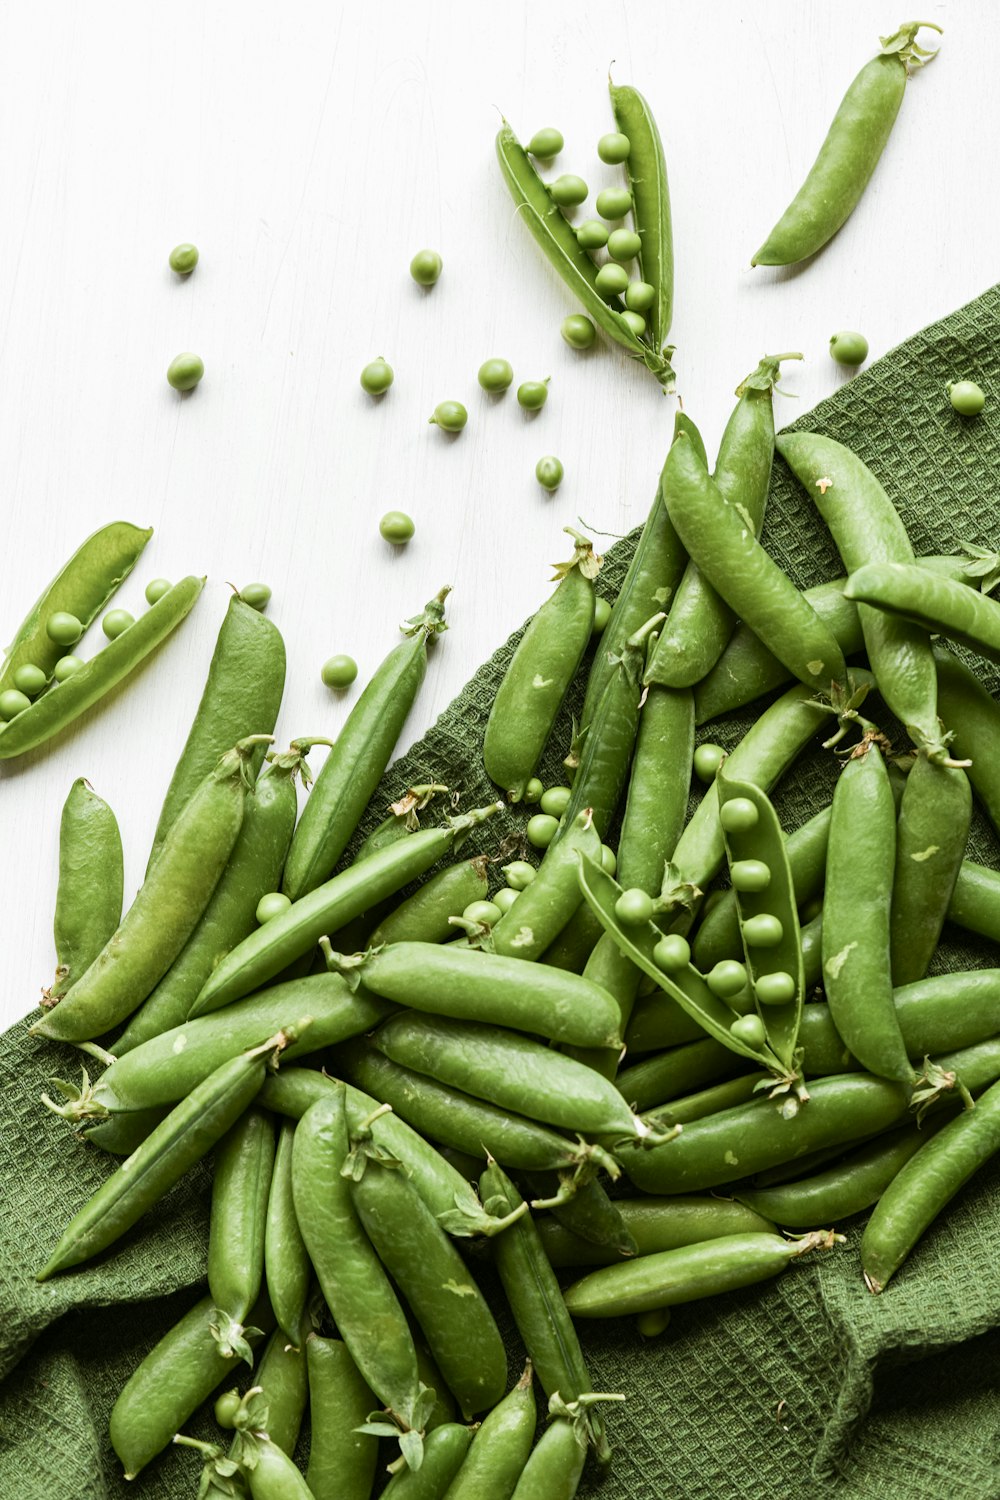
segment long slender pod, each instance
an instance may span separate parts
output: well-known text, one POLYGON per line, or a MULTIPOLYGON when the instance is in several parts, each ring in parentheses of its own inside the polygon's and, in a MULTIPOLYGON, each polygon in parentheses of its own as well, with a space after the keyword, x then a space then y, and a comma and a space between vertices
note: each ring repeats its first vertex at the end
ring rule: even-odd
POLYGON ((53 925, 57 960, 56 976, 49 995, 59 999, 94 961, 119 925, 122 913, 124 864, 121 836, 113 811, 82 777, 72 785, 61 813, 59 842, 59 876, 53 925))

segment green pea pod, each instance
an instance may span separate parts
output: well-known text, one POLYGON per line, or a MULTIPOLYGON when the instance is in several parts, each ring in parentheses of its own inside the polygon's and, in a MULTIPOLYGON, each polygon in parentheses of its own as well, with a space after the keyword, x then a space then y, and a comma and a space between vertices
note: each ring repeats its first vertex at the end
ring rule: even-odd
POLYGON ((261 1387, 268 1407, 267 1431, 272 1443, 289 1456, 294 1455, 308 1400, 309 1390, 305 1349, 289 1345, 280 1325, 270 1336, 254 1375, 254 1384, 261 1387))
POLYGON ((441 784, 422 784, 408 789, 401 798, 390 804, 390 813, 366 838, 359 848, 352 862, 357 863, 384 847, 418 830, 420 826, 418 814, 427 808, 438 794, 447 793, 448 788, 441 784))
POLYGON ((424 1457, 419 1470, 405 1468, 397 1472, 382 1493, 382 1500, 442 1500, 464 1461, 473 1437, 469 1428, 456 1423, 447 1423, 429 1433, 424 1445, 424 1457))
POLYGON ((967 930, 1000 943, 1000 873, 967 860, 962 860, 955 887, 948 909, 948 919, 967 930))
POLYGON ((54 922, 57 970, 50 997, 61 998, 97 957, 121 921, 124 874, 121 837, 115 814, 84 778, 75 781, 63 807, 60 824, 59 871, 54 922))
MULTIPOLYGON (((620 1030, 624 1034, 635 1000, 641 974, 619 947, 610 933, 603 931, 601 938, 592 951, 584 970, 584 976, 612 995, 618 1007, 620 1030)), ((611 1051, 577 1051, 578 1058, 610 1079, 616 1075, 621 1053, 619 1049, 611 1051)))
POLYGON ((471 1445, 456 1476, 445 1493, 444 1500, 510 1500, 531 1449, 537 1420, 533 1390, 532 1366, 529 1359, 520 1381, 485 1418, 474 1435, 471 1445))
MULTIPOLYGON (((705 1032, 699 1021, 675 1002, 657 990, 638 999, 625 1034, 626 1058, 630 1061, 634 1057, 676 1048, 694 1041, 704 1040, 705 1032)), ((739 953, 739 929, 736 925, 736 950, 723 955, 731 959, 739 953)))
POLYGON ((248 763, 256 744, 252 738, 242 742, 222 757, 215 771, 208 776, 175 825, 161 855, 114 934, 72 990, 30 1028, 32 1033, 66 1041, 81 1041, 100 1036, 130 1015, 152 990, 182 950, 204 912, 240 832, 249 785, 248 763))
POLYGON ((1000 660, 1000 603, 979 591, 947 578, 930 576, 915 564, 886 562, 871 562, 850 573, 844 592, 847 599, 885 611, 959 643, 995 662, 1000 660))
POLYGON ((225 1062, 181 1102, 76 1214, 63 1233, 46 1266, 36 1275, 39 1282, 85 1261, 109 1247, 167 1192, 170 1187, 214 1146, 248 1106, 262 1085, 268 1057, 283 1049, 290 1037, 280 1032, 263 1045, 225 1062))
POLYGON ((311 1427, 310 1449, 306 1480, 314 1500, 370 1500, 378 1459, 378 1438, 357 1431, 375 1407, 375 1398, 359 1372, 345 1344, 339 1340, 323 1338, 312 1332, 306 1341, 311 1427))
POLYGON ((581 898, 577 875, 577 858, 581 853, 596 858, 600 855, 600 837, 589 815, 585 811, 572 820, 561 838, 548 847, 535 878, 519 895, 516 902, 492 929, 490 945, 494 954, 503 958, 539 959, 565 927, 580 905, 581 898))
POLYGON ((485 860, 481 856, 471 860, 462 861, 446 868, 423 883, 414 894, 385 916, 371 935, 368 946, 375 948, 391 943, 404 942, 440 943, 456 934, 451 918, 460 916, 465 908, 472 902, 486 897, 488 886, 485 860))
POLYGON ((522 799, 527 782, 534 774, 571 681, 576 675, 592 633, 595 604, 593 581, 601 565, 589 541, 570 528, 564 528, 575 540, 574 556, 565 564, 556 565, 557 588, 527 624, 494 697, 484 736, 483 759, 488 776, 516 803, 522 799))
POLYGON ((540 962, 578 975, 583 973, 596 945, 603 935, 603 930, 586 903, 581 901, 572 917, 555 939, 546 949, 540 962))
POLYGON ((995 829, 1000 829, 1000 765, 995 750, 1000 727, 1000 705, 984 684, 979 681, 973 672, 942 646, 934 646, 934 660, 937 671, 939 709, 946 728, 954 732, 955 738, 950 747, 956 756, 969 759, 968 774, 974 790, 995 829))
MULTIPOLYGON (((433 1358, 412 1310, 404 1309, 407 1313, 409 1325, 414 1339, 420 1381, 435 1398, 425 1419, 424 1432, 428 1434, 438 1427, 457 1420, 457 1409, 455 1400, 433 1358)), ((430 1406, 430 1395, 425 1399, 430 1406)))
POLYGON ((46 629, 48 619, 56 612, 68 612, 77 618, 85 629, 92 623, 134 567, 153 532, 151 528, 140 528, 125 522, 113 522, 99 529, 86 539, 45 589, 17 630, 13 640, 4 653, 0 676, 0 693, 14 687, 14 675, 22 665, 36 666, 50 678, 56 662, 66 653, 66 646, 51 640, 46 629))
POLYGON ((752 1071, 669 1102, 648 1112, 649 1123, 672 1127, 688 1123, 747 1102, 757 1097, 760 1087, 768 1082, 768 1075, 752 1071))
POLYGON ((116 1112, 94 1121, 85 1121, 83 1136, 87 1143, 113 1155, 129 1156, 141 1145, 152 1131, 169 1113, 168 1106, 158 1106, 147 1110, 125 1111, 116 1112))
POLYGON ((294 903, 327 881, 350 840, 369 801, 384 774, 426 671, 428 639, 446 629, 443 604, 451 589, 445 588, 427 604, 423 613, 402 623, 401 629, 406 639, 392 650, 359 697, 317 777, 294 834, 285 867, 282 888, 294 903))
POLYGON ((786 265, 802 261, 818 252, 832 238, 853 212, 879 161, 901 105, 910 68, 921 67, 936 54, 916 44, 916 35, 923 24, 940 31, 934 23, 904 23, 893 36, 881 38, 881 50, 855 77, 841 103, 818 154, 801 188, 752 260, 751 265, 786 265))
POLYGON ((620 1213, 616 1202, 611 1199, 602 1183, 595 1177, 578 1176, 568 1181, 553 1173, 529 1173, 526 1179, 535 1197, 533 1208, 548 1207, 554 1219, 567 1230, 585 1241, 605 1248, 617 1255, 633 1255, 637 1253, 637 1246, 620 1213))
POLYGON ((747 1070, 747 1060, 723 1043, 703 1036, 645 1057, 619 1072, 615 1082, 623 1096, 637 1113, 643 1114, 689 1092, 747 1070))
POLYGON ((973 1175, 1000 1150, 1000 1085, 994 1084, 977 1102, 973 1109, 966 1110, 946 1125, 903 1166, 879 1200, 861 1239, 861 1259, 866 1284, 871 1292, 880 1293, 939 1214, 973 1175))
POLYGON ((545 1429, 540 1440, 532 1452, 518 1482, 512 1500, 573 1500, 577 1493, 586 1458, 586 1447, 581 1441, 574 1423, 558 1417, 545 1429))
POLYGON ((690 786, 694 733, 693 699, 690 692, 649 685, 641 709, 638 732, 618 847, 618 874, 625 889, 638 887, 656 895, 662 886, 666 866, 678 842, 686 816, 690 786))
MULTIPOLYGON (((645 1256, 731 1235, 773 1231, 773 1222, 740 1202, 708 1196, 692 1197, 616 1199, 616 1206, 637 1248, 631 1254, 645 1256)), ((585 1241, 551 1218, 541 1217, 534 1222, 549 1262, 558 1269, 587 1265, 609 1265, 618 1263, 623 1257, 610 1248, 585 1241)))
MULTIPOLYGON (((230 600, 217 640, 199 706, 167 791, 156 827, 148 869, 181 811, 228 748, 248 736, 273 734, 284 687, 286 659, 284 642, 278 629, 261 611, 250 606, 234 593, 230 600)), ((263 748, 254 757, 254 770, 259 769, 263 748)))
POLYGON ((253 1500, 311 1500, 310 1491, 304 1478, 284 1450, 268 1438, 259 1439, 256 1449, 256 1461, 248 1476, 249 1492, 253 1500))
POLYGON ((577 298, 584 311, 599 328, 622 347, 634 359, 641 360, 667 390, 672 390, 674 374, 666 353, 636 336, 618 311, 610 306, 596 286, 597 265, 588 252, 579 245, 574 229, 551 198, 548 188, 539 176, 528 156, 505 120, 496 138, 496 152, 502 175, 520 216, 548 259, 577 298))
POLYGON ((906 780, 898 819, 895 868, 890 921, 890 947, 893 983, 899 986, 923 978, 936 948, 965 853, 971 817, 971 787, 964 770, 941 766, 919 756, 906 780))
POLYGON ((264 1268, 269 1294, 279 1328, 286 1342, 299 1349, 305 1344, 308 1327, 306 1309, 311 1277, 311 1267, 295 1214, 292 1183, 292 1155, 295 1125, 286 1119, 279 1128, 270 1183, 267 1194, 264 1230, 264 1268))
POLYGON ((204 585, 205 578, 188 577, 175 585, 122 634, 107 644, 71 676, 61 682, 55 682, 23 711, 0 727, 0 760, 14 758, 47 742, 105 696, 142 663, 172 632, 192 609, 204 585))
POLYGON ((246 1316, 260 1294, 264 1265, 264 1243, 268 1195, 274 1159, 274 1129, 271 1117, 262 1110, 250 1108, 228 1131, 215 1150, 208 1255, 208 1280, 210 1293, 219 1315, 219 1339, 224 1348, 232 1348, 232 1337, 242 1337, 246 1316))
POLYGON ((640 241, 638 264, 640 278, 656 289, 656 299, 646 315, 650 342, 655 350, 662 350, 670 331, 673 306, 674 261, 670 202, 665 159, 661 137, 650 107, 638 90, 630 86, 616 85, 609 80, 609 92, 617 130, 628 138, 630 149, 625 165, 632 202, 633 222, 640 241))

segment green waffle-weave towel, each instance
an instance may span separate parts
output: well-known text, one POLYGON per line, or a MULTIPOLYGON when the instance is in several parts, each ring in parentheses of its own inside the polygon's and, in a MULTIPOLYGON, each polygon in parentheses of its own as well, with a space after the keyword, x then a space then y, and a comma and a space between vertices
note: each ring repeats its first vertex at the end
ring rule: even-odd
MULTIPOLYGON (((1000 1495, 1000 1172, 995 1164, 957 1198, 883 1296, 874 1299, 863 1288, 857 1253, 859 1228, 848 1224, 848 1246, 798 1263, 775 1283, 677 1310, 665 1336, 645 1343, 628 1322, 582 1325, 595 1389, 626 1392, 628 1403, 608 1410, 617 1459, 606 1482, 583 1487, 610 1500, 790 1500, 806 1493, 897 1500, 983 1500, 1000 1495)), ((125 1495, 174 1500, 196 1494, 198 1465, 193 1454, 171 1451, 128 1486, 106 1439, 108 1414, 116 1393, 153 1342, 204 1292, 208 1170, 194 1171, 108 1258, 39 1287, 33 1279, 64 1223, 108 1173, 109 1161, 77 1140, 37 1102, 53 1073, 72 1077, 78 1055, 28 1038, 23 1023, 5 1035, 0 1065, 5 1114, 0 1150, 0 1500, 117 1500, 125 1495)), ((1000 289, 995 289, 895 349, 794 425, 830 434, 854 448, 877 475, 903 515, 917 553, 954 551, 963 541, 997 546, 997 491, 1000 480, 1000 289), (975 378, 988 392, 985 412, 965 421, 950 409, 944 384, 958 377, 975 378)), ((461 791, 463 808, 493 799, 479 759, 484 723, 516 636, 485 664, 425 738, 389 771, 360 832, 382 819, 386 803, 408 785, 435 779, 461 791)), ((770 549, 801 587, 822 581, 842 571, 822 525, 779 462, 775 470, 765 536, 770 549)), ((793 828, 830 796, 835 767, 818 746, 786 779, 775 798, 786 827, 793 828)), ((935 967, 993 965, 998 953, 951 930, 935 967)), ((634 534, 609 551, 598 587, 612 598, 634 547, 634 534)), ((997 865, 997 839, 977 812, 971 856, 997 865)), ((702 735, 732 745, 751 715, 712 726, 702 735)), ((494 850, 517 820, 489 824, 472 848, 494 850)), ((568 740, 570 704, 548 765, 547 781, 559 781, 559 752, 568 740)), ((512 1371, 524 1356, 507 1318, 512 1371)), ((977 664, 995 690, 997 670, 977 664)))

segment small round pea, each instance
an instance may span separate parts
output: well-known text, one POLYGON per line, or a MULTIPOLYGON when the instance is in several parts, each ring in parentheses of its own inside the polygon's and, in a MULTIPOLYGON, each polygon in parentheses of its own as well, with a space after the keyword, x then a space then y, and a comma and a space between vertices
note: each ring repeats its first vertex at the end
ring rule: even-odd
POLYGON ((625 890, 615 903, 615 914, 618 920, 623 926, 636 927, 643 925, 651 920, 654 913, 653 900, 645 890, 636 887, 625 890))
POLYGON ((462 912, 462 917, 467 921, 491 927, 499 920, 503 914, 501 909, 493 902, 488 900, 476 900, 469 904, 462 912))
POLYGON ((415 526, 412 520, 406 513, 397 510, 385 513, 379 522, 379 530, 382 538, 396 545, 402 545, 408 542, 413 536, 415 532, 415 526))
POLYGON ((194 389, 201 381, 205 372, 203 360, 197 354, 186 352, 178 355, 171 361, 167 371, 167 382, 173 388, 181 392, 187 392, 194 389))
POLYGON ((755 1014, 747 1014, 736 1018, 730 1025, 730 1031, 733 1036, 751 1047, 757 1048, 762 1047, 766 1039, 766 1033, 762 1020, 755 1014))
POLYGON ((518 860, 502 867, 503 874, 509 888, 517 892, 523 890, 535 879, 537 872, 534 866, 526 861, 518 860))
POLYGON ((721 746, 713 743, 706 743, 698 746, 694 751, 693 766, 696 775, 704 784, 710 784, 714 781, 725 758, 725 752, 721 746))
POLYGON ((565 342, 575 349, 582 350, 592 347, 596 340, 596 328, 592 321, 584 314, 571 314, 564 319, 561 325, 561 334, 565 342))
POLYGON ((641 248, 641 240, 638 234, 631 230, 620 228, 611 232, 608 241, 608 251, 613 259, 620 262, 628 262, 635 259, 639 255, 641 248))
POLYGON ((736 960, 719 960, 705 977, 708 988, 719 999, 728 1000, 738 994, 746 987, 748 978, 746 967, 736 960))
POLYGON ((168 579, 158 578, 150 581, 144 590, 147 603, 151 606, 158 602, 169 591, 172 586, 168 579))
POLYGON ((589 189, 585 181, 578 176, 571 174, 563 174, 549 184, 549 192, 554 202, 562 207, 572 207, 581 204, 588 197, 589 189))
POLYGON ((527 841, 534 847, 543 849, 549 846, 557 833, 559 824, 558 819, 550 815, 539 813, 529 819, 525 829, 527 841))
POLYGON ((645 1338, 653 1338, 662 1335, 670 1324, 671 1318, 671 1307, 665 1307, 647 1311, 636 1316, 635 1323, 636 1330, 645 1338))
POLYGON ((543 380, 522 382, 517 388, 516 397, 519 405, 527 411, 538 411, 545 405, 548 393, 549 376, 543 380))
POLYGON ((438 425, 442 430, 452 433, 460 432, 466 425, 468 418, 467 410, 459 401, 448 400, 438 403, 428 421, 432 425, 438 425))
POLYGON ((129 627, 135 623, 134 617, 129 611, 122 609, 113 609, 105 614, 102 621, 102 630, 109 641, 113 641, 123 634, 129 627))
POLYGON ((53 669, 53 676, 56 682, 62 683, 85 666, 84 660, 74 655, 70 654, 58 659, 53 669))
POLYGON ((605 844, 602 844, 600 856, 601 860, 601 866, 604 872, 613 876, 616 872, 617 868, 617 857, 615 851, 605 844))
POLYGON ((269 586, 260 582, 255 582, 242 587, 239 592, 239 596, 245 604, 261 612, 266 608, 272 596, 272 592, 269 586))
POLYGON ((83 634, 83 626, 80 620, 74 615, 65 611, 56 611, 48 619, 46 623, 46 633, 54 643, 62 645, 71 645, 76 643, 83 634))
POLYGON ((621 319, 637 338, 641 338, 645 334, 647 325, 646 320, 642 314, 627 309, 620 314, 621 319))
POLYGON ((589 219, 580 224, 576 231, 577 240, 581 248, 592 251, 600 249, 607 245, 609 240, 609 232, 605 224, 598 219, 589 219))
POLYGON ((384 357, 380 356, 363 367, 360 376, 360 383, 363 389, 370 395, 377 396, 383 395, 393 383, 394 372, 384 357))
POLYGON ((743 938, 747 946, 755 948, 768 948, 777 946, 783 939, 783 925, 776 915, 768 913, 761 913, 746 920, 742 925, 743 938))
POLYGON ((845 330, 832 335, 829 342, 829 350, 833 359, 840 364, 853 367, 861 365, 868 356, 869 346, 867 339, 856 331, 845 330))
POLYGON ((796 996, 796 984, 793 976, 785 971, 777 971, 759 977, 756 982, 756 996, 762 1005, 784 1005, 790 1003, 796 996))
POLYGON ((751 858, 733 862, 730 872, 732 884, 735 890, 742 893, 760 893, 768 888, 771 878, 771 868, 763 861, 751 858))
POLYGON ((428 287, 433 286, 440 277, 443 265, 441 256, 436 251, 428 249, 421 249, 412 259, 409 266, 411 278, 421 286, 428 287))
POLYGON ((223 1393, 216 1400, 214 1407, 215 1420, 219 1426, 227 1430, 234 1428, 237 1414, 242 1405, 240 1393, 235 1389, 223 1393))
POLYGON ((571 787, 558 785, 549 788, 544 791, 540 800, 540 806, 543 813, 557 817, 561 817, 565 811, 572 797, 571 787))
POLYGON ((602 190, 598 195, 596 201, 597 211, 601 218, 611 221, 622 219, 630 210, 632 205, 631 195, 626 189, 612 188, 602 190))
POLYGON ((0 693, 0 719, 7 721, 11 720, 31 706, 31 701, 25 693, 15 688, 11 688, 0 693))
POLYGON ((513 370, 511 365, 507 360, 500 358, 490 358, 480 366, 478 373, 478 381, 483 390, 492 393, 505 392, 513 382, 513 370))
POLYGON ((195 268, 199 259, 199 253, 197 247, 190 243, 182 243, 175 246, 169 254, 169 266, 177 275, 188 276, 195 268))
POLYGON ((537 159, 545 161, 552 160, 564 149, 564 139, 562 133, 555 127, 544 127, 535 132, 526 146, 526 151, 537 159))
POLYGON ((612 608, 610 602, 600 596, 595 603, 595 613, 592 634, 597 635, 602 634, 610 619, 612 608))
POLYGON ((358 676, 358 664, 347 654, 337 654, 328 658, 321 668, 321 678, 326 687, 342 689, 351 685, 358 676))
POLYGON ((537 777, 533 777, 528 780, 525 786, 522 800, 527 804, 537 804, 539 801, 544 790, 543 782, 537 777))
POLYGON ((628 309, 638 313, 644 313, 650 311, 656 300, 656 288, 650 283, 639 280, 630 281, 625 293, 625 302, 628 309))
POLYGON ((521 892, 509 886, 505 886, 496 891, 490 899, 493 905, 498 908, 502 914, 506 914, 517 899, 521 892))
POLYGON ((725 802, 720 809, 720 820, 724 831, 733 833, 748 832, 756 826, 759 818, 757 807, 749 798, 736 797, 725 802))
POLYGON ((276 891, 267 893, 261 897, 256 908, 256 919, 259 924, 263 925, 284 913, 291 905, 290 897, 281 892, 276 891))
POLYGON ((656 943, 652 955, 654 963, 665 973, 675 973, 687 968, 691 960, 691 949, 685 938, 678 933, 666 935, 656 943))
POLYGON ((628 273, 624 267, 613 262, 609 262, 599 268, 597 272, 595 282, 597 289, 603 297, 613 297, 620 296, 627 288, 629 281, 628 273))
POLYGON ((558 488, 564 477, 564 468, 560 460, 551 454, 538 459, 535 469, 535 476, 541 486, 546 490, 551 492, 558 488))
POLYGON ((26 663, 14 671, 13 678, 14 688, 31 698, 37 696, 46 686, 47 679, 45 673, 34 664, 26 663))
POLYGON ((625 162, 630 154, 631 144, 629 138, 621 132, 612 132, 601 136, 597 144, 597 154, 604 163, 616 165, 625 162))
POLYGON ((947 391, 951 404, 955 411, 964 416, 978 415, 984 408, 986 397, 980 386, 968 379, 948 384, 947 391))

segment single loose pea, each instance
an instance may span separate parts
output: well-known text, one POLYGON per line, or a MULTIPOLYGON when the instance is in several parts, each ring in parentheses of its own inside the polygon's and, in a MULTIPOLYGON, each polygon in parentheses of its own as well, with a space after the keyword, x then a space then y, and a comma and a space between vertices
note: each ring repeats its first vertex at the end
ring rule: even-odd
POLYGON ((284 913, 291 905, 290 897, 281 892, 276 891, 267 893, 261 897, 256 908, 256 919, 259 924, 263 925, 284 913))
POLYGON ((518 892, 524 889, 535 879, 537 872, 534 866, 526 861, 518 860, 502 867, 503 874, 509 888, 518 892))
POLYGON ((601 861, 601 866, 604 872, 613 876, 616 872, 617 868, 617 857, 615 851, 608 845, 602 843, 600 855, 601 861))
POLYGON ((758 1000, 764 1005, 782 1005, 790 1003, 796 996, 796 984, 792 975, 785 971, 776 971, 770 974, 762 975, 757 979, 755 988, 758 1000))
POLYGON ((535 472, 536 478, 542 487, 550 492, 558 488, 564 477, 564 469, 560 460, 551 454, 539 459, 536 465, 535 472))
POLYGON ((548 788, 543 792, 540 802, 542 812, 557 817, 561 817, 569 803, 572 795, 571 788, 559 785, 548 788))
POLYGON ((645 890, 637 887, 625 890, 615 903, 615 913, 618 920, 624 927, 640 926, 651 920, 654 913, 653 900, 645 890))
POLYGON ((438 403, 429 419, 429 424, 439 426, 442 430, 453 433, 459 432, 465 427, 468 417, 466 409, 459 401, 449 400, 438 403))
POLYGON ((242 587, 239 592, 239 596, 245 604, 261 612, 265 609, 271 598, 272 592, 269 586, 260 582, 255 582, 242 587))
POLYGON ((540 848, 547 848, 554 838, 558 830, 558 819, 550 815, 539 813, 530 818, 526 826, 526 838, 533 847, 540 848))
POLYGON ((759 818, 757 807, 749 798, 736 797, 725 802, 720 809, 720 820, 725 831, 734 833, 748 832, 756 826, 759 818))
POLYGON ((596 201, 597 211, 601 218, 611 221, 621 219, 630 211, 632 204, 631 194, 625 189, 613 188, 601 191, 598 195, 596 201))
POLYGON ((620 314, 621 319, 637 338, 641 338, 645 334, 647 325, 645 317, 639 313, 627 309, 620 314))
POLYGON ((194 389, 204 376, 205 370, 203 361, 197 354, 186 352, 178 355, 171 361, 167 371, 167 381, 171 387, 181 392, 186 392, 194 389))
POLYGON ((620 164, 627 160, 631 147, 630 139, 624 134, 619 132, 612 132, 601 136, 597 144, 598 157, 607 164, 620 164))
POLYGON ((526 151, 537 159, 545 161, 552 160, 564 149, 564 139, 562 133, 554 127, 545 127, 535 132, 527 144, 526 151))
POLYGON ((597 635, 602 634, 610 619, 612 607, 609 601, 599 596, 595 603, 595 613, 592 634, 597 635))
POLYGON ((74 615, 65 611, 56 611, 46 621, 46 633, 54 643, 62 645, 71 645, 76 643, 83 634, 83 626, 80 620, 74 615))
POLYGON ((531 777, 526 784, 523 796, 523 801, 527 804, 535 804, 539 802, 544 789, 543 782, 537 777, 531 777))
POLYGON ((746 859, 733 862, 730 870, 732 885, 737 892, 756 893, 766 890, 770 883, 771 877, 770 867, 763 861, 756 859, 746 859))
POLYGON ((193 271, 199 260, 199 253, 197 247, 190 243, 182 243, 175 246, 169 254, 169 267, 176 273, 183 276, 187 276, 193 271))
POLYGON ((516 397, 520 406, 529 411, 536 411, 541 409, 545 404, 548 394, 549 376, 542 381, 531 381, 523 382, 517 387, 516 397))
POLYGON ((240 1394, 236 1389, 222 1393, 216 1400, 214 1407, 215 1420, 219 1426, 227 1430, 234 1428, 237 1414, 241 1408, 242 1402, 240 1394))
POLYGON ((713 743, 705 743, 697 747, 694 752, 693 763, 695 774, 704 784, 710 784, 714 781, 725 758, 726 753, 722 747, 713 743))
POLYGON ((597 289, 603 297, 613 297, 621 295, 627 288, 629 281, 628 273, 624 267, 613 262, 609 262, 599 268, 597 272, 595 282, 597 289))
POLYGON ((583 222, 576 230, 577 240, 581 248, 592 251, 603 248, 609 242, 609 232, 605 224, 600 219, 590 219, 583 222))
POLYGON ((860 366, 868 356, 869 346, 867 339, 861 334, 854 331, 846 330, 834 334, 830 339, 829 346, 830 354, 835 361, 846 366, 860 366))
POLYGON ((636 1316, 635 1322, 636 1330, 645 1338, 653 1338, 662 1335, 670 1324, 671 1318, 671 1307, 666 1307, 647 1311, 636 1316))
POLYGON ((654 963, 665 973, 679 972, 687 967, 691 960, 690 946, 681 934, 667 934, 656 943, 652 955, 654 963))
POLYGON ((640 280, 630 281, 625 293, 626 307, 634 312, 643 313, 649 311, 656 301, 656 288, 650 283, 640 280))
POLYGON ((756 1048, 763 1046, 766 1038, 766 1033, 762 1020, 755 1014, 747 1014, 736 1018, 730 1025, 730 1031, 733 1036, 749 1046, 756 1048))
POLYGON ((134 616, 126 610, 118 608, 110 611, 103 617, 102 628, 108 640, 115 640, 125 632, 129 627, 135 623, 134 616))
POLYGON ((747 985, 747 970, 743 964, 735 960, 719 960, 706 976, 706 983, 711 992, 719 999, 728 1000, 741 992, 747 985))
POLYGON ((391 367, 383 357, 379 356, 364 367, 361 372, 360 383, 363 389, 370 395, 377 396, 384 394, 392 384, 394 379, 394 373, 391 367))
POLYGON ((11 720, 31 706, 31 701, 25 693, 15 688, 11 688, 0 693, 0 719, 7 721, 11 720))
POLYGON ((321 669, 321 679, 327 687, 343 689, 351 685, 355 680, 358 674, 357 663, 347 654, 337 654, 329 658, 323 665, 321 669))
POLYGON ((160 578, 149 581, 145 589, 145 597, 148 604, 152 606, 169 591, 172 586, 168 580, 160 578))
POLYGON ((38 695, 46 685, 47 679, 45 674, 40 668, 33 664, 27 663, 16 669, 13 675, 13 682, 15 688, 30 698, 38 695))
POLYGON ((75 655, 70 654, 58 659, 53 669, 53 678, 60 683, 66 680, 82 668, 85 664, 83 660, 75 655))
POLYGON ((490 899, 493 905, 498 908, 502 914, 506 914, 517 899, 520 892, 512 887, 505 886, 496 891, 490 899))
POLYGON ((638 234, 631 230, 620 228, 611 232, 608 241, 608 251, 613 259, 620 262, 628 262, 634 259, 639 255, 641 248, 641 240, 638 234))
POLYGON ((472 902, 462 911, 462 917, 467 921, 491 927, 499 920, 503 914, 501 909, 493 901, 480 899, 472 902))
POLYGON ((549 192, 554 202, 563 207, 570 207, 579 205, 587 198, 589 190, 585 181, 578 176, 570 174, 563 174, 552 182, 549 186, 549 192))
POLYGON ((500 358, 491 358, 481 365, 478 372, 478 380, 480 385, 485 391, 493 393, 506 391, 510 386, 513 380, 513 370, 511 365, 507 360, 500 358))
POLYGON ((385 513, 379 522, 379 530, 382 537, 393 544, 402 545, 408 542, 413 536, 415 532, 415 526, 412 520, 406 513, 397 510, 385 513))
POLYGON ((574 348, 581 350, 590 348, 596 340, 596 328, 592 321, 584 314, 571 314, 564 319, 561 325, 561 334, 565 342, 574 348))
POLYGON ((966 416, 976 415, 982 411, 985 404, 985 395, 980 386, 968 379, 948 384, 947 391, 952 407, 960 414, 966 416))
POLYGON ((761 913, 746 920, 741 926, 745 942, 750 947, 768 948, 777 946, 783 939, 783 926, 778 916, 768 913, 761 913))
POLYGON ((443 265, 441 257, 437 252, 429 249, 424 249, 417 252, 410 262, 410 273, 413 280, 422 286, 427 287, 433 286, 438 280, 441 274, 443 265))

